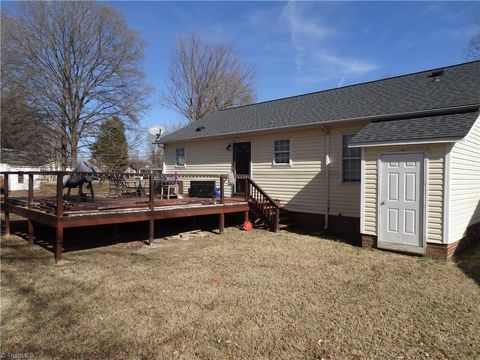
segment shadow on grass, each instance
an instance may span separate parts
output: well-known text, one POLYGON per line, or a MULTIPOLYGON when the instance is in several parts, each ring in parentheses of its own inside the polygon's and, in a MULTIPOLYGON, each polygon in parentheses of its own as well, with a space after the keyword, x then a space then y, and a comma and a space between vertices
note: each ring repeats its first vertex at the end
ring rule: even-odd
POLYGON ((328 230, 327 231, 319 230, 315 231, 302 229, 299 225, 282 230, 284 231, 300 235, 305 235, 321 237, 323 240, 327 240, 344 243, 352 246, 359 247, 362 245, 360 237, 355 235, 348 235, 335 233, 328 230))
MULTIPOLYGON (((60 286, 44 286, 40 292, 32 287, 28 279, 22 272, 14 271, 13 267, 2 269, 2 287, 10 290, 10 297, 21 300, 23 306, 20 311, 14 306, 2 314, 2 324, 17 323, 21 324, 21 338, 34 339, 24 344, 15 344, 14 348, 11 341, 2 346, 2 351, 16 353, 20 348, 22 353, 32 353, 35 358, 73 358, 78 356, 85 357, 100 357, 102 348, 108 353, 115 353, 110 349, 136 345, 134 341, 130 344, 124 344, 125 339, 120 340, 113 337, 98 336, 96 349, 56 346, 54 341, 39 341, 38 338, 53 333, 65 335, 77 330, 84 317, 85 309, 89 307, 88 301, 97 289, 98 284, 90 284, 72 279, 62 278, 60 286)), ((83 341, 87 341, 90 334, 88 330, 83 330, 78 334, 83 341)), ((1 335, 5 338, 17 336, 11 329, 1 335)))
POLYGON ((456 264, 464 273, 475 281, 480 287, 480 242, 475 243, 477 244, 473 244, 454 257, 454 260, 456 264))
MULTIPOLYGON (((123 243, 130 243, 148 240, 148 222, 134 222, 113 225, 101 225, 85 227, 69 228, 64 230, 63 252, 83 250, 123 243)), ((155 221, 155 238, 159 239, 180 233, 197 229, 214 233, 218 233, 218 216, 200 216, 195 219, 191 218, 160 220, 155 221)), ((53 253, 55 238, 55 229, 51 227, 40 224, 34 223, 34 243, 39 246, 53 253)), ((28 242, 28 229, 27 220, 21 219, 10 221, 11 227, 11 233, 25 240, 25 246, 28 242)), ((226 214, 225 219, 225 226, 234 226, 239 224, 240 215, 234 214, 226 214)), ((4 222, 2 218, 2 235, 4 232, 4 222)))

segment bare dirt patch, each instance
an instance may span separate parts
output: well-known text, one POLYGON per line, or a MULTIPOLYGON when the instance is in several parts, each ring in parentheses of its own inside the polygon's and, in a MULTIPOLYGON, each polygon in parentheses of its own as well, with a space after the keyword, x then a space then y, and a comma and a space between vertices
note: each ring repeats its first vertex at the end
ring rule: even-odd
POLYGON ((67 252, 65 266, 54 266, 51 252, 37 246, 28 251, 25 240, 13 236, 1 242, 1 347, 4 352, 33 352, 37 358, 157 358, 208 359, 215 358, 390 359, 395 358, 474 359, 480 354, 480 318, 478 274, 478 256, 471 253, 456 264, 360 248, 311 236, 282 232, 278 234, 257 230, 247 233, 228 227, 224 236, 210 235, 188 239, 157 239, 152 247, 125 249, 106 247, 67 252))

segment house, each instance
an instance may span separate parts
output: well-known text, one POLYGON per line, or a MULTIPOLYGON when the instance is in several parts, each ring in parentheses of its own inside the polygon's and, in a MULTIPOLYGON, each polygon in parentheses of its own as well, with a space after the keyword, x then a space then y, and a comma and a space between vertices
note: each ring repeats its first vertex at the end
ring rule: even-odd
MULTIPOLYGON (((0 154, 0 172, 17 171, 21 172, 44 171, 43 165, 34 162, 28 154, 18 150, 8 149, 2 148, 0 154)), ((28 190, 28 176, 23 174, 19 174, 9 178, 9 191, 28 190)), ((34 190, 38 190, 40 187, 41 175, 34 175, 33 180, 34 190)), ((3 193, 3 179, 2 177, 1 185, 1 189, 3 193)))
POLYGON ((129 165, 124 171, 124 173, 129 174, 136 174, 137 172, 138 171, 129 165))
MULTIPOLYGON (((480 235, 480 122, 479 118, 480 96, 480 61, 457 65, 328 90, 232 108, 212 113, 196 123, 183 128, 160 139, 165 151, 164 173, 227 173, 232 169, 238 174, 247 174, 274 199, 279 199, 282 209, 289 212, 299 224, 309 229, 320 228, 362 237, 362 245, 443 258, 447 258, 469 241, 478 240, 480 235)), ((243 182, 238 180, 231 193, 243 193, 243 182)))

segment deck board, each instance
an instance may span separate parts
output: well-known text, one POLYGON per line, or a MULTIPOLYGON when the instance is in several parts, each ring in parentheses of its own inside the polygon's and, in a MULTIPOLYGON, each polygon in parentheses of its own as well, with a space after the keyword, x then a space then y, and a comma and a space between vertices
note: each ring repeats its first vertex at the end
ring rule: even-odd
MULTIPOLYGON (((94 202, 76 202, 74 201, 64 202, 64 210, 63 214, 66 216, 79 215, 82 213, 101 213, 114 210, 121 212, 126 210, 145 209, 149 208, 149 203, 148 198, 143 197, 121 198, 96 197, 94 202)), ((209 198, 199 198, 185 197, 181 199, 154 199, 154 206, 155 210, 163 208, 196 206, 199 205, 212 205, 220 203, 209 198)), ((48 213, 54 213, 56 206, 56 202, 55 197, 40 197, 34 198, 33 207, 38 210, 48 213)), ((10 197, 9 202, 14 205, 23 206, 27 206, 28 202, 27 197, 10 197)), ((242 197, 233 197, 231 198, 225 198, 225 205, 232 205, 246 202, 242 197)))

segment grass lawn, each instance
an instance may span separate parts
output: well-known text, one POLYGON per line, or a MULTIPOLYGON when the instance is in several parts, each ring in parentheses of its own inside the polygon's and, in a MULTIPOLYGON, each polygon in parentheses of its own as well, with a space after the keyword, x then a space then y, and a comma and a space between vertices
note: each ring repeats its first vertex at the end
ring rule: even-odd
POLYGON ((457 262, 439 262, 428 259, 360 248, 316 237, 283 232, 276 234, 260 230, 246 233, 234 228, 227 228, 224 236, 210 234, 202 238, 187 240, 158 240, 150 247, 129 249, 112 246, 67 252, 65 266, 54 266, 52 253, 37 245, 29 251, 25 240, 14 236, 1 240, 1 348, 3 352, 33 352, 35 358, 139 358, 228 359, 233 358, 298 359, 428 359, 471 359, 480 357, 480 249, 472 250, 457 262))

